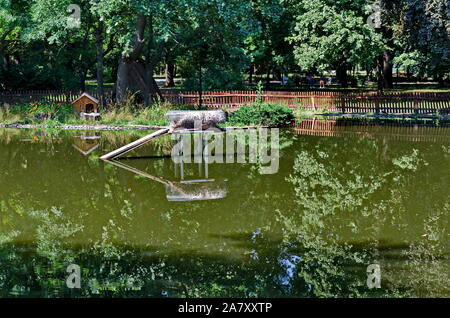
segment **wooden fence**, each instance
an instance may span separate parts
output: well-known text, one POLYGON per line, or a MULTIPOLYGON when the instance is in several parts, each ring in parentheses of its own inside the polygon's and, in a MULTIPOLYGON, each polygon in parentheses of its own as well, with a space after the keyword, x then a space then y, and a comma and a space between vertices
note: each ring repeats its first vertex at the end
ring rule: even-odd
MULTIPOLYGON (((236 109, 245 105, 253 105, 259 98, 263 102, 284 104, 292 108, 314 111, 324 111, 348 113, 375 113, 398 114, 425 114, 450 113, 450 93, 415 93, 387 92, 381 95, 375 91, 358 91, 358 92, 316 90, 310 91, 287 92, 283 91, 267 91, 260 96, 254 91, 240 91, 206 92, 202 93, 202 105, 211 109, 236 109)), ((0 104, 23 104, 33 102, 71 102, 79 96, 82 92, 66 91, 18 91, 0 93, 0 104)), ((190 106, 199 105, 199 94, 195 92, 186 92, 162 90, 163 99, 170 103, 190 106)), ((112 102, 112 91, 107 91, 107 100, 112 102)), ((93 97, 98 97, 96 91, 89 92, 93 97)))
MULTIPOLYGON (((22 91, 4 92, 0 92, 0 106, 7 104, 11 105, 18 104, 26 104, 35 102, 48 103, 69 103, 73 101, 79 97, 83 92, 81 91, 48 90, 34 90, 32 91, 22 91)), ((112 101, 112 91, 106 91, 105 93, 107 101, 112 101)), ((97 91, 87 91, 85 92, 98 99, 97 91)))
MULTIPOLYGON (((202 98, 202 105, 208 108, 225 108, 229 109, 238 108, 245 105, 253 105, 259 97, 263 102, 284 104, 292 108, 300 108, 305 110, 318 111, 325 111, 348 113, 378 113, 401 114, 435 114, 440 111, 450 113, 450 93, 402 93, 392 92, 380 94, 375 91, 356 92, 328 91, 281 92, 275 91, 265 92, 260 97, 256 92, 248 91, 230 91, 228 92, 204 92, 202 98)), ((193 105, 199 105, 199 95, 195 92, 166 92, 162 94, 166 100, 174 104, 193 105)))

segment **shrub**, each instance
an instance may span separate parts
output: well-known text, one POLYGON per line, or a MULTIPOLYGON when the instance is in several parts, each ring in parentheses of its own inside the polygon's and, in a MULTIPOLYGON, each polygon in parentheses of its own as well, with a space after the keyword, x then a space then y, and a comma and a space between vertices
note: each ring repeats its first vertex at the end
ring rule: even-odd
POLYGON ((290 125, 295 117, 293 111, 289 108, 283 105, 275 104, 261 104, 263 105, 246 106, 242 107, 238 110, 230 114, 229 119, 229 123, 233 125, 257 125, 273 127, 285 127, 290 125))
POLYGON ((16 122, 20 120, 20 116, 18 114, 11 112, 10 108, 6 106, 0 106, 0 123, 12 123, 16 122))
POLYGON ((73 106, 61 102, 45 103, 33 102, 35 103, 0 107, 0 122, 17 122, 21 121, 34 122, 38 122, 51 119, 56 121, 63 122, 67 121, 67 119, 73 116, 73 106))

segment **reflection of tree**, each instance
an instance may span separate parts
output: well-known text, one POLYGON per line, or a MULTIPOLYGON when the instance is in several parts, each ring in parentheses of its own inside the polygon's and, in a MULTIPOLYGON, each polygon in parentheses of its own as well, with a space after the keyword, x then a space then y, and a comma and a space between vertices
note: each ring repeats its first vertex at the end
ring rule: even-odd
MULTIPOLYGON (((35 242, 37 243, 36 253, 33 246, 16 244, 6 244, 6 239, 2 234, 2 243, 0 250, 2 261, 0 267, 0 293, 2 297, 16 295, 34 295, 47 297, 60 296, 113 296, 117 297, 180 296, 200 297, 225 296, 245 297, 279 295, 278 286, 272 283, 281 273, 270 251, 259 254, 260 260, 252 262, 235 260, 226 261, 222 257, 204 254, 200 251, 181 248, 177 253, 168 253, 164 246, 140 246, 134 249, 132 245, 122 246, 115 243, 117 237, 127 234, 125 228, 111 220, 102 230, 99 238, 90 244, 76 245, 77 238, 80 234, 82 219, 76 224, 66 218, 64 212, 54 208, 49 212, 33 212, 32 216, 37 223, 35 242), (80 264, 82 269, 83 287, 81 291, 70 291, 65 287, 66 267, 70 263, 80 264)), ((261 248, 261 245, 251 246, 248 235, 227 238, 239 244, 246 244, 250 248, 261 248)), ((192 235, 190 224, 179 228, 188 236, 192 235)), ((268 241, 267 246, 277 246, 268 241)))
MULTIPOLYGON (((408 232, 408 222, 427 224, 428 219, 418 218, 411 220, 407 214, 411 214, 405 201, 410 200, 411 189, 406 189, 412 178, 419 177, 413 173, 419 174, 429 165, 418 150, 394 158, 391 162, 381 162, 372 158, 377 158, 376 148, 368 144, 364 145, 339 143, 340 149, 328 143, 300 152, 294 165, 293 174, 287 179, 294 187, 299 210, 297 215, 287 214, 279 211, 279 218, 285 229, 284 243, 296 246, 301 259, 297 272, 312 288, 314 295, 323 297, 377 295, 402 295, 405 288, 414 294, 414 289, 410 286, 406 277, 401 281, 393 279, 392 253, 401 257, 398 248, 381 239, 387 231, 408 232), (366 267, 373 262, 381 264, 385 274, 384 287, 380 292, 370 293, 365 285, 366 267)), ((439 281, 450 272, 442 267, 446 262, 431 267, 428 274, 417 272, 418 277, 426 277, 438 284, 435 295, 442 295, 445 289, 439 281), (441 273, 441 277, 432 273, 441 273)), ((431 262, 423 262, 415 242, 408 247, 401 247, 411 260, 401 260, 403 265, 411 266, 414 262, 418 262, 422 271, 426 271, 431 262)), ((434 249, 430 250, 428 256, 441 257, 443 252, 448 250, 448 246, 442 249, 442 243, 447 240, 443 236, 433 242, 441 246, 441 250, 434 249)), ((442 220, 443 214, 432 216, 433 220, 442 220)), ((444 234, 448 226, 439 227, 444 234)), ((432 296, 432 292, 421 296, 432 296)), ((357 140, 361 143, 368 142, 357 140)))
MULTIPOLYGON (((247 176, 248 166, 235 167, 226 175, 234 188, 249 193, 251 198, 246 204, 248 210, 239 210, 242 192, 234 191, 225 214, 221 203, 203 203, 189 202, 188 206, 167 203, 163 186, 99 162, 94 154, 88 158, 81 156, 71 147, 72 135, 61 132, 56 138, 67 138, 69 142, 47 147, 52 142, 27 144, 20 142, 20 135, 8 145, 0 144, 6 157, 0 157, 0 165, 7 165, 0 173, 0 188, 9 190, 0 194, 0 259, 0 296, 25 295, 45 296, 165 296, 268 296, 286 293, 275 281, 284 273, 277 261, 277 244, 268 239, 254 238, 249 228, 256 229, 263 225, 270 227, 267 216, 278 205, 272 198, 280 198, 279 192, 272 196, 263 196, 268 208, 254 211, 254 202, 272 187, 259 178, 257 168, 247 176), (84 287, 81 291, 70 291, 65 287, 66 267, 73 263, 81 265, 84 287), (234 231, 229 235, 215 235, 213 228, 222 223, 234 231), (209 235, 208 241, 200 235, 209 235)), ((170 158, 130 163, 161 176, 173 175, 170 158)), ((157 153, 165 150, 157 145, 142 152, 157 153)), ((122 143, 121 138, 110 137, 110 142, 122 143)), ((102 133, 101 144, 111 135, 102 133)))
POLYGON ((400 286, 405 285, 415 297, 441 297, 444 295, 450 295, 450 289, 449 285, 450 277, 450 260, 448 254, 449 247, 448 218, 447 214, 450 210, 450 202, 448 202, 442 207, 436 207, 424 221, 423 226, 423 235, 414 242, 403 252, 406 259, 404 268, 400 271, 390 272, 390 279, 400 286))
POLYGON ((303 151, 298 155, 293 168, 294 174, 287 179, 295 186, 296 200, 300 208, 299 215, 286 217, 280 213, 280 220, 286 224, 285 240, 290 243, 294 238, 302 249, 301 256, 302 260, 299 269, 299 274, 313 289, 314 295, 324 297, 342 296, 349 295, 358 296, 365 287, 362 272, 361 264, 367 264, 370 258, 366 251, 356 249, 351 245, 340 241, 339 235, 340 229, 329 225, 333 218, 338 218, 343 214, 347 214, 344 218, 350 221, 358 220, 348 216, 357 213, 362 205, 381 185, 385 176, 378 176, 373 167, 364 167, 368 173, 364 173, 353 162, 339 160, 330 152, 315 149, 313 152, 303 151), (351 266, 356 266, 355 270, 349 270, 351 266), (333 161, 332 165, 326 164, 333 161))

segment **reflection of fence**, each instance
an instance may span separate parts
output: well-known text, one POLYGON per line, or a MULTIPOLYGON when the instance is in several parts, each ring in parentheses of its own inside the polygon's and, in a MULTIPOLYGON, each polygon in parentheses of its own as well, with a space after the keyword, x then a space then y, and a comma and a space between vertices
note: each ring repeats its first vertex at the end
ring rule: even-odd
MULTIPOLYGON (((415 93, 389 92, 381 94, 374 91, 336 91, 316 90, 312 91, 286 92, 282 91, 265 91, 261 97, 262 102, 284 104, 293 108, 301 108, 307 110, 318 111, 325 110, 334 112, 353 113, 374 113, 405 114, 450 113, 450 93, 437 93, 419 92, 415 93)), ((223 92, 202 92, 202 105, 211 109, 222 108, 231 109, 253 104, 259 99, 256 91, 225 91, 223 92)), ((34 102, 68 102, 77 98, 81 92, 61 91, 20 91, 16 92, 6 92, 0 93, 0 103, 16 104, 34 102)), ((164 90, 162 94, 164 99, 170 103, 190 106, 199 105, 199 92, 185 92, 164 90)), ((97 97, 97 91, 89 92, 92 96, 97 97)), ((112 92, 108 92, 108 101, 112 96, 112 92)))
POLYGON ((329 137, 351 137, 375 139, 385 137, 389 139, 406 141, 421 142, 446 142, 450 143, 450 127, 427 126, 415 125, 393 124, 381 125, 376 122, 361 121, 353 120, 332 120, 308 119, 295 124, 294 128, 295 132, 301 135, 305 135, 329 137))

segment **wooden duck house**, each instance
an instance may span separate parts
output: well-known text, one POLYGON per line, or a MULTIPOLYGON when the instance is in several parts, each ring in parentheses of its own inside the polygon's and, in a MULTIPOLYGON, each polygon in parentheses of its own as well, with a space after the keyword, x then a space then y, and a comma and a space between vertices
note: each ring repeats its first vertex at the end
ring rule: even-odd
POLYGON ((75 113, 98 113, 98 108, 99 102, 97 99, 86 93, 84 93, 74 101, 72 103, 74 110, 75 113))

